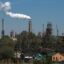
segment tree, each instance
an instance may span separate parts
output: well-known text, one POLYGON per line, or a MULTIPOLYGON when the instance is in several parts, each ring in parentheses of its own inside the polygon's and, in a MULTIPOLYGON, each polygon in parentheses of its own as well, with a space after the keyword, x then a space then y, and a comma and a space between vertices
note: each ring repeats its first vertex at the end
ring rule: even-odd
POLYGON ((17 46, 16 46, 18 49, 18 51, 20 46, 21 50, 21 51, 28 52, 34 52, 32 51, 36 52, 34 50, 38 48, 37 45, 39 46, 38 42, 39 42, 38 38, 34 33, 30 32, 31 33, 24 31, 22 32, 20 32, 22 33, 17 36, 18 41, 17 39, 17 46))
POLYGON ((11 58, 13 56, 14 52, 15 43, 9 36, 5 36, 1 38, 0 41, 0 47, 1 45, 0 50, 1 50, 0 53, 1 53, 3 57, 7 58, 11 58))

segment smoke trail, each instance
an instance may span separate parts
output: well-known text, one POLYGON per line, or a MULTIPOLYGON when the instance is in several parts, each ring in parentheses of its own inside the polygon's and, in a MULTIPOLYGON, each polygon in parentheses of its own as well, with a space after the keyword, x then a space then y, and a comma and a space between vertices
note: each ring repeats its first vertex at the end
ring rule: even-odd
POLYGON ((13 18, 25 19, 31 19, 31 17, 23 14, 18 13, 6 12, 6 16, 7 15, 13 18))
POLYGON ((31 17, 27 15, 18 13, 14 13, 10 12, 11 8, 11 3, 10 2, 6 2, 4 3, 0 3, 0 9, 4 11, 5 11, 6 15, 7 15, 13 18, 26 19, 31 19, 31 17))

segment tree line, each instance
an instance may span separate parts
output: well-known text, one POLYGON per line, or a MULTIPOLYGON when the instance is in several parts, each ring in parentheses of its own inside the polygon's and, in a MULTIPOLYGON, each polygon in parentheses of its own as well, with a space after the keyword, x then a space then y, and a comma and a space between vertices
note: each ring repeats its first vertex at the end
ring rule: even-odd
POLYGON ((35 33, 31 32, 23 31, 19 34, 16 34, 17 41, 13 41, 9 36, 3 36, 0 40, 0 57, 4 56, 3 57, 3 58, 7 58, 11 57, 12 58, 15 51, 20 51, 26 54, 30 54, 29 55, 31 54, 32 55, 40 51, 39 50, 40 48, 44 49, 42 48, 54 49, 52 50, 63 52, 64 46, 64 36, 56 36, 52 34, 53 30, 52 28, 52 24, 50 23, 48 23, 46 29, 46 31, 45 32, 41 34, 40 32, 36 35, 35 33))

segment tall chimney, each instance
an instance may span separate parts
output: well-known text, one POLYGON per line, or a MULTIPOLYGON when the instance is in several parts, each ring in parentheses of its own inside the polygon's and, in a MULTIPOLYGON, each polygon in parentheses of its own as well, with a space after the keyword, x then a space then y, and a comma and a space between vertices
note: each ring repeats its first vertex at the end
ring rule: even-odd
POLYGON ((4 19, 2 19, 2 34, 1 32, 3 38, 4 34, 4 19))
POLYGON ((59 35, 59 30, 57 24, 56 26, 57 34, 57 38, 59 35))
POLYGON ((31 31, 32 33, 32 23, 30 19, 29 24, 28 30, 30 34, 31 31))

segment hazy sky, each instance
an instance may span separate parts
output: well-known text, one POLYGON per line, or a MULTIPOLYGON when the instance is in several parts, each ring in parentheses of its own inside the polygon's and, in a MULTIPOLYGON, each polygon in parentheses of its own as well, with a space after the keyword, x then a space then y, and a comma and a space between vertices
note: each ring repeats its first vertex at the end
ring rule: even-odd
MULTIPOLYGON (((60 35, 63 31, 64 33, 64 0, 0 0, 0 2, 4 2, 2 3, 9 1, 11 4, 11 9, 12 7, 11 12, 20 13, 21 13, 31 16, 32 20, 32 25, 33 29, 32 27, 33 32, 38 33, 38 32, 42 32, 43 28, 42 24, 43 26, 43 23, 45 28, 46 28, 46 24, 49 22, 51 22, 53 25, 53 31, 55 35, 56 33, 56 24, 57 24, 59 31, 60 35)), ((5 33, 8 34, 9 34, 10 31, 13 30, 18 33, 19 33, 24 30, 28 30, 28 20, 18 19, 12 18, 6 15, 5 14, 3 11, 0 11, 0 35, 1 33, 2 28, 1 30, 2 26, 1 28, 1 19, 4 18, 5 22, 5 33)))

